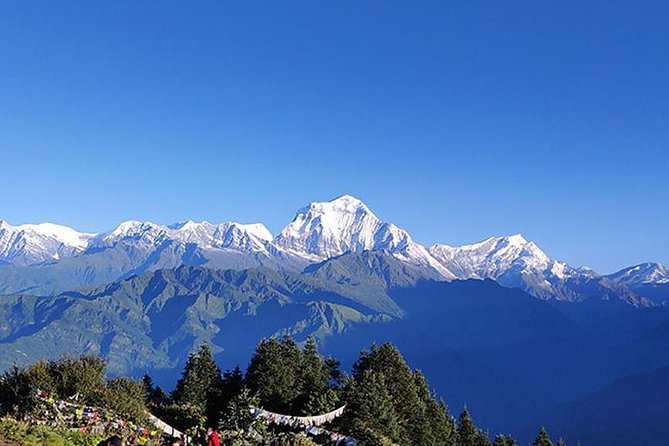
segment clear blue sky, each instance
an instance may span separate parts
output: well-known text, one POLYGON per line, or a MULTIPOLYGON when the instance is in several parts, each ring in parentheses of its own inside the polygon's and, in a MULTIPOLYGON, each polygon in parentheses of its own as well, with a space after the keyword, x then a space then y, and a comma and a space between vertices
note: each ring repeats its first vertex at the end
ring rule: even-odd
POLYGON ((187 219, 262 221, 276 233, 303 204, 348 193, 361 197, 380 216, 409 230, 419 242, 457 244, 476 241, 495 234, 522 233, 557 258, 606 272, 640 261, 669 261, 669 4, 665 1, 525 1, 404 2, 388 1, 162 1, 56 2, 24 0, 0 2, 0 217, 12 223, 51 221, 98 232, 129 218, 167 223, 187 219))

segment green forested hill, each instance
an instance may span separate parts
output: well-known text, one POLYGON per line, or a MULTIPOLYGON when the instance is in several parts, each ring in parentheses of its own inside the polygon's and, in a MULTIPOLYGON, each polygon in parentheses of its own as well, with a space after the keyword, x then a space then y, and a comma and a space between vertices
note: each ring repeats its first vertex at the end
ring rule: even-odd
POLYGON ((0 300, 0 367, 7 368, 14 360, 23 362, 70 352, 88 351, 101 354, 110 360, 111 372, 124 373, 151 368, 175 367, 197 340, 210 339, 219 347, 244 352, 252 347, 259 338, 276 334, 314 335, 318 337, 344 331, 352 324, 388 320, 401 314, 401 310, 382 288, 368 288, 369 293, 362 293, 354 288, 334 283, 329 287, 322 279, 261 268, 243 271, 220 271, 199 267, 182 266, 176 269, 150 272, 102 287, 87 293, 69 292, 54 296, 37 297, 29 295, 4 296, 0 300))

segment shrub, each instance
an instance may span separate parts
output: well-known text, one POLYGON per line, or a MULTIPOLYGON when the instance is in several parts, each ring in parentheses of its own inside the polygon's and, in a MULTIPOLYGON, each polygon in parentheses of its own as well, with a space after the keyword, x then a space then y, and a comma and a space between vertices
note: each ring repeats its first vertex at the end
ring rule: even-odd
POLYGON ((54 429, 45 426, 31 425, 8 418, 3 418, 0 422, 0 438, 20 443, 23 446, 96 446, 102 439, 103 437, 64 430, 54 429))

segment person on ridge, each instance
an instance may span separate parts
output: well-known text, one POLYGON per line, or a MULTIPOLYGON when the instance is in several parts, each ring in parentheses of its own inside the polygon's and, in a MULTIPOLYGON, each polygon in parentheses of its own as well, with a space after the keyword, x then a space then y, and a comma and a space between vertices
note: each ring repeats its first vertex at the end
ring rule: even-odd
POLYGON ((220 446, 218 433, 212 428, 214 427, 209 427, 207 430, 207 446, 220 446))
POLYGON ((182 439, 178 437, 171 437, 166 445, 167 446, 184 446, 182 439))

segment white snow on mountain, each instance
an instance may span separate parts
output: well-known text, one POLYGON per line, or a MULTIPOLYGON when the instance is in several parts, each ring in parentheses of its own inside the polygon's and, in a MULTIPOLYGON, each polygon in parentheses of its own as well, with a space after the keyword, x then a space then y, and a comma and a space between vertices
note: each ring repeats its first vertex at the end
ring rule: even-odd
POLYGON ((90 247, 113 246, 119 243, 130 243, 150 249, 152 247, 157 247, 165 243, 192 244, 203 250, 220 250, 225 249, 251 253, 259 252, 268 253, 267 244, 272 240, 272 236, 268 229, 262 224, 242 224, 234 222, 227 222, 215 225, 205 221, 199 222, 188 221, 166 226, 159 225, 150 222, 128 221, 121 224, 112 231, 101 234, 93 239, 90 243, 90 247))
POLYGON ((82 233, 65 226, 48 223, 13 226, 0 219, 0 262, 23 266, 61 259, 80 255, 91 249, 113 247, 120 243, 130 245, 137 251, 151 252, 166 243, 185 245, 192 244, 203 250, 233 251, 243 253, 260 253, 269 257, 268 246, 273 238, 270 232, 263 224, 242 224, 234 222, 227 222, 215 225, 207 222, 198 223, 190 221, 167 226, 159 225, 154 223, 130 220, 122 223, 112 230, 98 234, 82 233))
POLYGON ((47 223, 35 224, 26 224, 15 227, 17 229, 31 233, 41 237, 54 239, 62 243, 67 246, 80 250, 85 249, 88 240, 95 234, 87 233, 81 233, 69 227, 46 222, 47 223))
POLYGON ((660 284, 669 283, 669 268, 661 264, 648 262, 624 269, 608 276, 607 277, 616 282, 625 285, 660 284))
POLYGON ((503 237, 491 237, 479 243, 454 247, 443 244, 436 244, 429 247, 429 252, 452 271, 461 279, 471 278, 478 279, 498 277, 511 269, 516 269, 522 271, 548 271, 560 278, 564 278, 567 273, 565 264, 553 261, 534 243, 526 240, 521 234, 503 237))
MULTIPOLYGON (((276 245, 291 251, 313 256, 318 259, 323 259, 333 257, 349 251, 370 250, 377 246, 375 236, 382 223, 363 202, 349 195, 345 195, 331 201, 319 203, 315 202, 299 210, 293 221, 284 228, 276 239, 276 245)), ((398 230, 389 235, 393 243, 395 237, 402 237, 398 230)))
POLYGON ((435 244, 429 248, 429 252, 460 279, 493 279, 505 285, 522 288, 538 297, 546 297, 564 294, 561 288, 564 281, 579 276, 579 272, 565 263, 551 259, 534 243, 525 239, 521 234, 499 237, 491 237, 479 243, 454 247, 443 244, 435 244))
POLYGON ((158 242, 164 233, 164 227, 150 222, 145 222, 130 220, 120 224, 114 229, 108 232, 100 233, 90 241, 90 247, 99 247, 112 246, 121 241, 131 239, 140 240, 145 244, 152 245, 158 242))
MULTIPOLYGON (((247 268, 261 265, 277 269, 301 270, 310 263, 318 262, 350 252, 384 251, 411 265, 435 271, 446 280, 461 279, 493 279, 506 286, 521 288, 538 297, 572 300, 623 292, 622 288, 636 284, 669 283, 669 271, 664 265, 648 263, 628 268, 606 277, 585 268, 575 269, 563 262, 551 259, 534 243, 527 240, 520 234, 502 237, 492 237, 474 244, 459 246, 435 244, 428 249, 413 240, 407 231, 376 216, 364 202, 348 194, 326 202, 314 202, 298 211, 294 219, 275 238, 263 224, 219 223, 186 221, 166 226, 146 221, 125 221, 110 231, 97 234, 82 233, 67 227, 48 223, 14 226, 0 220, 0 262, 23 266, 90 254, 96 256, 96 264, 107 265, 100 268, 121 273, 152 268, 165 268, 189 262, 223 268, 247 268), (109 252, 109 265, 105 264, 105 251, 118 248, 109 252)), ((77 264, 82 265, 87 261, 83 257, 77 264)))
POLYGON ((406 231, 392 224, 381 221, 361 200, 349 195, 344 195, 331 201, 325 202, 314 202, 298 211, 293 221, 284 228, 275 240, 276 246, 289 252, 308 257, 315 261, 331 258, 349 252, 358 252, 368 250, 386 250, 396 257, 414 265, 425 266, 436 270, 448 280, 455 277, 450 271, 431 256, 425 247, 414 242, 406 231))
POLYGON ((93 234, 79 232, 68 227, 51 223, 33 224, 28 224, 13 226, 4 221, 0 220, 0 261, 20 265, 25 265, 55 260, 76 255, 84 251, 93 234))

